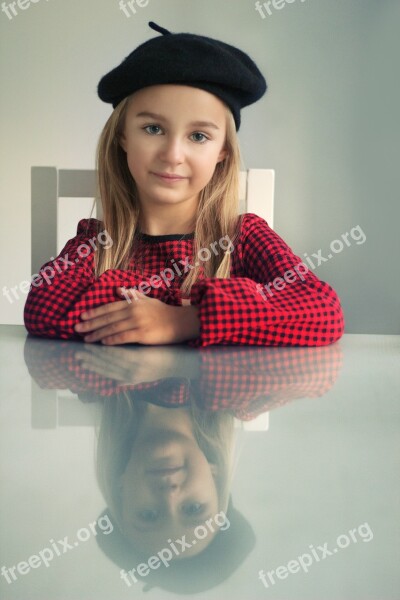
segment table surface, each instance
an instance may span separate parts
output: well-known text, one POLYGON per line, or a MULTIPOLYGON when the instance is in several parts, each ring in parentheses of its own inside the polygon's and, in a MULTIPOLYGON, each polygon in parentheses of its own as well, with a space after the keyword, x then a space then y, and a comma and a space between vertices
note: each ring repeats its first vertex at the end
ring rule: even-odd
POLYGON ((5 600, 112 600, 146 594, 147 598, 191 597, 196 591, 197 598, 267 598, 291 600, 396 600, 400 599, 400 482, 399 478, 400 336, 346 335, 335 344, 320 348, 285 348, 214 346, 195 350, 184 345, 104 347, 100 345, 30 337, 22 326, 0 326, 1 401, 0 410, 1 479, 0 498, 0 597, 5 600), (183 452, 181 442, 150 438, 142 455, 131 450, 140 424, 155 418, 162 424, 162 433, 203 430, 192 438, 209 472, 211 463, 217 465, 209 479, 190 460, 183 471, 151 474, 156 480, 148 511, 140 514, 153 529, 152 555, 134 541, 146 539, 131 526, 132 505, 154 484, 127 467, 127 462, 183 452), (168 493, 191 494, 189 511, 203 510, 199 497, 208 502, 217 489, 218 511, 210 517, 222 528, 214 538, 205 524, 205 512, 183 531, 181 521, 167 534, 158 520, 168 493), (185 531, 186 542, 202 543, 197 557, 185 556, 181 532, 185 531), (122 475, 124 471, 126 518, 117 510, 122 475))

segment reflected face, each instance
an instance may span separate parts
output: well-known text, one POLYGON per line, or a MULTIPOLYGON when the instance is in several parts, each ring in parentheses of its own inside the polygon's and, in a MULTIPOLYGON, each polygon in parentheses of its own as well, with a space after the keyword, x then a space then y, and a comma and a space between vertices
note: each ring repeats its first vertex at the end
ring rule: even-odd
POLYGON ((154 85, 142 89, 132 95, 127 111, 121 145, 127 154, 127 161, 131 174, 135 181, 141 201, 149 203, 176 204, 187 202, 193 203, 197 201, 198 195, 210 180, 214 172, 216 164, 225 158, 226 107, 215 95, 187 85, 154 85))
POLYGON ((196 538, 194 531, 197 525, 205 525, 206 519, 212 519, 218 512, 218 495, 214 478, 216 471, 214 466, 209 464, 192 435, 170 429, 153 428, 136 439, 129 462, 121 479, 122 507, 122 518, 124 526, 124 535, 143 551, 150 555, 163 549, 167 544, 167 539, 175 540, 185 535, 188 542, 196 539, 196 544, 191 549, 187 548, 181 556, 186 557, 199 553, 210 543, 218 530, 218 526, 212 521, 213 531, 207 525, 208 535, 202 540, 196 538))

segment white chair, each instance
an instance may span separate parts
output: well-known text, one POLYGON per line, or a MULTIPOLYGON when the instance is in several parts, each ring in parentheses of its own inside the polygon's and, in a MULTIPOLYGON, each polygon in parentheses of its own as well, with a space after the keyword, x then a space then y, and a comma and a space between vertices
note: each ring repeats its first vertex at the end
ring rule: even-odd
MULTIPOLYGON (((73 170, 34 166, 31 170, 31 261, 32 275, 38 272, 42 265, 58 254, 57 228, 59 203, 59 199, 86 198, 94 199, 96 194, 96 170, 73 170)), ((273 229, 275 170, 270 169, 251 169, 240 172, 239 195, 239 213, 256 213, 266 220, 273 229)), ((80 423, 74 419, 75 408, 70 398, 77 396, 64 391, 46 390, 48 403, 43 403, 43 392, 33 381, 32 392, 32 427, 37 428, 56 427, 60 422, 59 417, 63 414, 62 423, 87 425, 91 420, 92 410, 85 421, 80 423), (65 403, 65 397, 69 398, 69 402, 65 403)), ((264 413, 248 423, 236 420, 235 427, 249 431, 267 431, 269 426, 269 413, 264 413)), ((102 212, 100 202, 96 202, 96 209, 93 217, 101 219, 102 212)), ((59 231, 62 245, 71 237, 61 231, 59 231)), ((83 210, 80 218, 88 218, 83 210)), ((81 408, 76 412, 81 416, 81 408)))
MULTIPOLYGON (((78 198, 94 198, 96 194, 96 172, 92 170, 80 170, 58 169, 54 167, 32 167, 31 172, 31 263, 32 275, 38 272, 41 266, 46 262, 57 256, 57 223, 59 199, 78 198)), ((239 196, 240 200, 239 210, 240 214, 248 212, 254 213, 265 219, 272 229, 273 225, 275 172, 271 169, 250 169, 240 173, 239 196)), ((61 230, 59 233, 62 246, 71 236, 61 230)), ((101 204, 96 202, 96 211, 93 217, 101 219, 101 204)), ((85 218, 89 216, 85 210, 79 218, 85 218)))

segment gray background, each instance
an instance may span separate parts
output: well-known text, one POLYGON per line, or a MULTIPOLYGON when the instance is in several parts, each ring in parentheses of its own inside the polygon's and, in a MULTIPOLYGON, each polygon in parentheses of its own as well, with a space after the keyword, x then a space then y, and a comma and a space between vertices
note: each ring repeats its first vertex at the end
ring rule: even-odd
MULTIPOLYGON (((296 0, 278 10, 271 5, 271 14, 261 18, 253 0, 151 0, 128 18, 118 7, 118 0, 39 0, 10 20, 0 11, 1 75, 0 109, 1 129, 0 193, 2 233, 0 237, 1 285, 14 286, 30 278, 30 169, 32 165, 54 165, 61 168, 94 169, 95 145, 111 108, 96 97, 98 79, 128 55, 135 46, 156 34, 146 25, 150 19, 175 32, 188 31, 221 39, 248 51, 265 75, 270 88, 261 101, 243 111, 239 134, 245 168, 272 168, 276 170, 275 216, 274 228, 298 256, 319 252, 327 256, 331 242, 358 225, 367 237, 364 244, 353 242, 313 271, 336 289, 343 303, 347 333, 399 334, 399 234, 400 210, 398 188, 399 127, 398 110, 400 103, 398 75, 400 4, 397 0, 296 0)), ((12 304, 0 293, 1 323, 21 324, 25 295, 12 304)), ((80 218, 89 216, 85 206, 80 218)))

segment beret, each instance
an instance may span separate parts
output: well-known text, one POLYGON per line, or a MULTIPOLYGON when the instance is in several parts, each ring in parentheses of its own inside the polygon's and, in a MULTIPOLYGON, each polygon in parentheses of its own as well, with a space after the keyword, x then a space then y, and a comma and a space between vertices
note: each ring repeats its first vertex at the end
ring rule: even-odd
POLYGON ((189 33, 172 33, 153 22, 149 22, 150 28, 164 35, 149 40, 140 45, 134 50, 116 67, 102 77, 98 85, 98 95, 101 100, 112 104, 114 108, 127 96, 145 87, 161 84, 182 84, 202 89, 215 95, 227 104, 233 114, 237 131, 240 125, 240 109, 257 101, 267 91, 267 83, 255 63, 246 53, 231 45, 208 37, 189 33))

